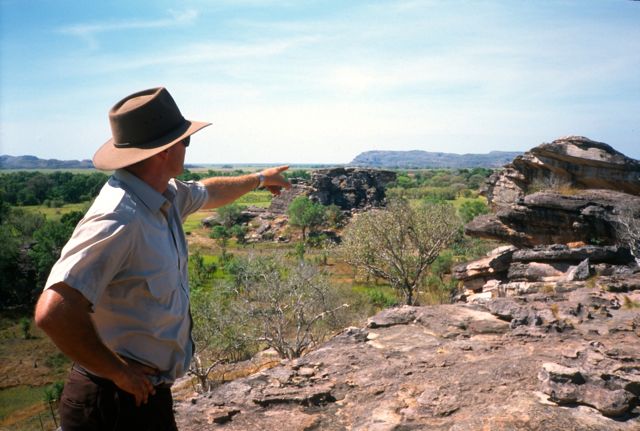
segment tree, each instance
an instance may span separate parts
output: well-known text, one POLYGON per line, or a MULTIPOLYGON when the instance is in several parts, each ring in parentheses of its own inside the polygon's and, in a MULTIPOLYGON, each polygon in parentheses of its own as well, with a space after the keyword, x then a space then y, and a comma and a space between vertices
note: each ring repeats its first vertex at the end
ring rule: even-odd
POLYGON ((235 225, 239 222, 242 215, 242 211, 246 208, 238 204, 233 203, 224 206, 217 209, 217 214, 216 218, 224 227, 229 228, 235 225))
POLYGON ((304 242, 306 239, 306 229, 312 230, 324 222, 326 212, 325 207, 321 204, 313 202, 305 196, 297 196, 291 203, 288 208, 287 213, 289 220, 289 224, 292 226, 301 228, 304 242))
POLYGON ((232 235, 231 229, 221 225, 217 225, 219 226, 214 226, 210 234, 211 239, 215 239, 221 249, 221 258, 223 262, 226 262, 228 258, 227 250, 228 242, 232 235))
POLYGON ((83 213, 78 211, 73 211, 62 216, 60 221, 47 221, 32 235, 35 242, 29 253, 29 255, 33 261, 38 275, 38 279, 40 283, 44 284, 45 280, 54 264, 60 256, 62 249, 70 237, 76 225, 83 215, 83 213))
POLYGON ((413 209, 406 200, 391 201, 387 208, 363 213, 348 226, 339 249, 344 260, 366 274, 385 280, 405 297, 406 304, 414 304, 417 299, 416 293, 422 285, 429 266, 438 256, 441 250, 449 244, 459 231, 460 221, 453 206, 441 203, 425 203, 413 209))
POLYGON ((278 258, 266 257, 244 259, 235 274, 235 284, 238 297, 241 301, 245 313, 248 318, 256 341, 263 343, 277 351, 282 358, 297 358, 315 344, 322 335, 319 329, 321 322, 328 322, 331 329, 341 325, 335 313, 348 305, 344 304, 339 305, 326 276, 314 266, 304 261, 292 263, 278 258))
POLYGON ((222 285, 217 285, 212 288, 202 288, 191 292, 191 312, 193 323, 192 337, 196 346, 196 352, 190 366, 189 373, 195 376, 199 381, 198 391, 205 392, 211 389, 213 383, 209 378, 210 374, 218 365, 247 358, 256 351, 255 343, 249 334, 250 330, 249 323, 241 313, 235 300, 233 291, 222 285))

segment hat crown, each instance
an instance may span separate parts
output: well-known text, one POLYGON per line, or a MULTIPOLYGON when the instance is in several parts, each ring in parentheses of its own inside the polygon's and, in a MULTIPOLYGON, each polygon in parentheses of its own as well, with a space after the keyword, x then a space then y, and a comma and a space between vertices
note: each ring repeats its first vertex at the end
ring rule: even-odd
POLYGON ((109 112, 109 117, 113 139, 113 145, 119 148, 153 148, 164 143, 159 141, 163 137, 189 127, 189 123, 185 120, 173 98, 163 86, 135 93, 119 101, 109 112))

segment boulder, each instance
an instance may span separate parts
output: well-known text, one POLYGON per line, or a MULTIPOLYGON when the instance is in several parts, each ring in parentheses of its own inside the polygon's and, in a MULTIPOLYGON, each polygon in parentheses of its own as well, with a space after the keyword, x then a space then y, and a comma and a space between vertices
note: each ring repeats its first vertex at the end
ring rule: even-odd
POLYGON ((528 262, 535 261, 539 262, 550 261, 581 262, 588 258, 592 264, 602 263, 606 263, 618 265, 627 265, 635 260, 627 248, 615 246, 604 246, 588 245, 572 248, 564 244, 552 244, 550 245, 543 245, 525 249, 520 249, 513 252, 512 260, 519 262, 528 262))
POLYGON ((269 211, 275 214, 285 214, 292 200, 301 195, 307 195, 313 202, 318 202, 326 206, 334 204, 344 211, 351 211, 355 209, 364 209, 383 206, 385 202, 385 189, 388 183, 395 181, 396 173, 392 171, 360 168, 341 168, 319 169, 311 172, 311 179, 308 183, 300 182, 292 185, 291 189, 283 191, 280 195, 273 198, 270 206, 269 211))
POLYGON ((624 155, 605 143, 597 142, 581 136, 568 136, 537 147, 516 158, 501 171, 494 174, 488 179, 484 192, 491 206, 498 208, 512 204, 525 195, 541 189, 610 189, 640 196, 640 162, 624 155))
POLYGON ((583 190, 570 195, 564 195, 557 192, 540 192, 526 196, 511 206, 503 207, 494 214, 488 214, 477 217, 465 226, 465 233, 472 236, 504 241, 520 247, 532 247, 536 245, 578 242, 589 244, 612 245, 616 243, 616 229, 620 214, 629 211, 640 218, 640 196, 609 190, 583 190))
POLYGON ((311 199, 324 205, 336 205, 343 210, 363 209, 383 206, 385 202, 385 189, 388 183, 395 181, 396 173, 392 171, 360 168, 332 168, 312 171, 311 186, 313 190, 310 194, 311 199))
POLYGON ((497 248, 488 253, 486 257, 462 264, 458 265, 453 268, 453 274, 456 279, 466 281, 481 278, 495 277, 499 274, 507 271, 511 262, 512 256, 516 248, 512 246, 506 246, 497 248))
POLYGON ((285 189, 281 191, 280 195, 273 197, 269 206, 268 211, 273 214, 280 215, 286 214, 288 208, 291 203, 297 196, 304 195, 308 195, 312 189, 309 185, 302 183, 296 183, 289 189, 285 189))

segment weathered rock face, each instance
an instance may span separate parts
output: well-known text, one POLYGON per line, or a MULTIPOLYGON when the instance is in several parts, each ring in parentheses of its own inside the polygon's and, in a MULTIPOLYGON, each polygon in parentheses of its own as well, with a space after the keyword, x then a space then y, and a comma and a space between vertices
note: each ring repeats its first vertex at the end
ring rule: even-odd
POLYGON ((280 195, 273 197, 268 210, 273 214, 286 214, 288 207, 295 198, 300 195, 307 195, 313 190, 309 185, 302 183, 294 183, 291 188, 282 190, 280 195))
POLYGON ((396 179, 396 172, 383 170, 358 168, 332 168, 316 170, 311 173, 311 180, 309 184, 303 183, 293 184, 291 189, 283 191, 281 195, 273 198, 269 211, 275 214, 285 214, 289 205, 294 198, 300 195, 307 195, 312 200, 328 206, 334 204, 346 211, 383 206, 385 201, 385 186, 396 179))
MULTIPOLYGON (((636 405, 640 391, 640 317, 637 311, 620 305, 621 295, 598 290, 572 289, 548 295, 531 295, 487 301, 481 305, 458 304, 429 307, 404 307, 387 310, 372 318, 365 328, 350 328, 302 358, 217 387, 212 392, 176 403, 177 422, 181 430, 219 429, 224 430, 423 430, 563 430, 640 430, 640 410, 636 405)), ((632 292, 627 295, 636 301, 640 294, 632 292)))
POLYGON ((567 187, 601 189, 609 189, 636 195, 640 195, 640 162, 625 156, 606 144, 578 136, 571 136, 556 140, 549 144, 543 144, 516 158, 502 170, 489 178, 485 192, 490 204, 497 208, 514 203, 528 193, 541 189, 549 189, 567 187))
POLYGON ((324 205, 334 204, 344 210, 361 209, 383 206, 385 199, 385 186, 396 179, 396 175, 394 171, 354 168, 334 168, 313 171, 311 185, 314 189, 310 195, 311 199, 324 205))
POLYGON ((615 230, 618 217, 622 212, 629 211, 640 217, 640 196, 607 190, 584 190, 572 195, 565 195, 552 191, 539 192, 522 198, 512 205, 500 207, 495 213, 478 217, 465 226, 465 233, 471 236, 493 239, 510 243, 520 247, 530 247, 534 245, 577 242, 604 244, 614 244, 616 240, 615 230))

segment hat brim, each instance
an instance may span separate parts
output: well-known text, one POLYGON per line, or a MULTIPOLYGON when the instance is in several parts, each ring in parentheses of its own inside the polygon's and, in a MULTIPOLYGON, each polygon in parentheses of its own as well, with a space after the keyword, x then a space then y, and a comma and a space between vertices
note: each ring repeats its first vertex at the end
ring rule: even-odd
POLYGON ((113 138, 110 139, 99 148, 94 155, 93 160, 94 167, 100 170, 109 171, 122 168, 129 166, 153 156, 168 148, 212 123, 185 120, 185 125, 174 132, 159 139, 145 145, 148 148, 130 147, 115 147, 113 138))

